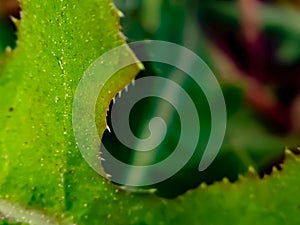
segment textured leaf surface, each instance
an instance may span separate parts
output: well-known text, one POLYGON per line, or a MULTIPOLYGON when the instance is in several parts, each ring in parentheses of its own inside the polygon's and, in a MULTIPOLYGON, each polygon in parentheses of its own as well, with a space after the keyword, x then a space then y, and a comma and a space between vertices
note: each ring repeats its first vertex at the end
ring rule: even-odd
MULTIPOLYGON (((82 159, 75 145, 72 131, 71 116, 73 94, 83 73, 92 62, 103 53, 125 42, 119 33, 119 19, 118 12, 109 1, 49 1, 42 3, 38 1, 25 1, 21 2, 23 11, 19 34, 18 47, 9 58, 6 65, 1 69, 0 79, 1 93, 0 103, 1 107, 0 114, 0 142, 1 150, 0 173, 0 197, 22 205, 40 209, 52 215, 64 216, 62 212, 69 210, 78 212, 96 197, 94 195, 77 201, 80 196, 88 190, 89 186, 93 186, 95 195, 108 196, 103 188, 102 179, 92 171, 82 159)), ((107 86, 112 89, 109 93, 102 93, 105 97, 99 110, 99 114, 103 115, 99 125, 104 131, 106 110, 111 99, 118 90, 131 80, 138 70, 138 66, 133 66, 125 71, 118 74, 123 79, 115 79, 114 83, 107 86)), ((76 219, 81 217, 79 212, 76 219)))
MULTIPOLYGON (((46 1, 42 3, 36 0, 22 0, 23 16, 20 26, 18 47, 9 57, 0 74, 0 197, 0 224, 20 224, 20 219, 24 222, 32 220, 29 224, 36 224, 35 216, 43 215, 60 224, 183 224, 267 224, 299 224, 300 220, 298 216, 300 200, 298 193, 299 176, 297 170, 299 166, 298 159, 290 156, 282 172, 277 172, 261 181, 256 175, 250 174, 236 183, 221 182, 207 187, 202 186, 173 200, 166 200, 150 195, 136 195, 118 190, 93 171, 82 158, 76 147, 72 132, 71 113, 73 95, 80 78, 88 65, 104 52, 124 42, 119 34, 118 14, 108 0, 64 1, 46 1)), ((103 108, 99 108, 100 119, 98 127, 105 128, 106 109, 113 95, 130 81, 138 70, 135 65, 118 74, 107 86, 99 101, 102 101, 103 108)))

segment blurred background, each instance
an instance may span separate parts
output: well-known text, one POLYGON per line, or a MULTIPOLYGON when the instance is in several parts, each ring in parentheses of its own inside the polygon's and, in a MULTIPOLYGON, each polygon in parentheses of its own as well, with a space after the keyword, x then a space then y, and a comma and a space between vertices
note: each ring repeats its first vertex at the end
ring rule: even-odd
MULTIPOLYGON (((168 66, 156 63, 145 63, 145 69, 137 77, 150 76, 175 77, 178 83, 185 88, 194 101, 200 114, 202 132, 196 152, 184 168, 171 178, 161 183, 144 188, 155 189, 157 195, 168 198, 173 198, 197 186, 202 182, 209 184, 227 177, 232 182, 238 179, 238 175, 247 172, 250 164, 262 177, 266 174, 270 174, 274 165, 281 170, 284 153, 284 149, 288 147, 295 152, 300 144, 299 138, 300 130, 300 0, 268 0, 263 1, 255 0, 216 1, 211 0, 115 0, 115 3, 124 15, 121 19, 122 30, 129 42, 148 39, 162 40, 176 43, 191 49, 207 63, 219 80, 225 97, 228 113, 228 122, 226 136, 221 150, 215 161, 206 171, 199 173, 198 166, 210 132, 210 115, 207 103, 203 94, 191 79, 187 78, 183 73, 168 66)), ((134 133, 141 138, 148 136, 147 124, 150 118, 156 116, 159 108, 170 109, 164 110, 165 114, 160 116, 169 120, 168 133, 165 141, 156 149, 146 154, 127 149, 121 144, 113 134, 105 132, 103 139, 104 144, 111 146, 111 153, 118 158, 128 163, 141 164, 140 160, 153 163, 164 159, 172 152, 180 134, 180 124, 179 117, 169 104, 160 100, 148 98, 141 102, 133 109, 132 114, 131 126, 134 133)), ((7 45, 14 49, 16 43, 16 30, 11 20, 12 16, 19 18, 19 7, 16 0, 0 0, 0 54, 4 54, 7 45)), ((124 171, 124 176, 130 177, 130 171, 124 171)))
MULTIPOLYGON (((179 77, 180 83, 194 100, 199 113, 202 134, 194 156, 180 172, 166 181, 151 187, 157 189, 157 195, 173 198, 191 188, 194 188, 202 182, 209 184, 226 177, 233 182, 238 179, 238 174, 244 174, 251 165, 261 177, 272 172, 272 166, 281 170, 285 147, 289 147, 296 152, 299 145, 300 121, 300 1, 279 1, 237 0, 233 1, 193 0, 115 0, 116 4, 125 16, 121 20, 123 31, 127 37, 129 42, 147 39, 163 40, 173 42, 189 48, 202 58, 209 66, 217 77, 222 87, 226 102, 228 114, 228 120, 226 136, 221 150, 213 164, 206 170, 200 173, 196 170, 200 160, 210 131, 209 127, 209 110, 202 92, 185 76, 178 71, 156 63, 145 64, 146 70, 140 73, 138 77, 153 75, 168 77, 179 77)), ((148 99, 133 116, 132 128, 137 136, 147 137, 142 135, 147 129, 148 117, 156 116, 157 108, 163 108, 162 104, 148 99), (138 128, 145 127, 142 132, 134 127, 135 122, 138 128), (139 115, 141 119, 137 122, 139 115)), ((172 152, 180 134, 175 132, 180 129, 179 117, 174 113, 168 127, 169 135, 156 152, 144 157, 149 160, 152 156, 153 163, 159 161, 172 152)), ((143 157, 133 151, 130 156, 121 158, 132 163, 143 157)), ((119 145, 115 150, 115 156, 120 156, 119 150, 123 148, 119 145)), ((117 143, 116 139, 109 139, 107 143, 117 143)), ((171 115, 162 115, 166 118, 171 115)))
POLYGON ((184 0, 115 0, 116 4, 123 12, 125 16, 122 20, 123 30, 129 41, 148 39, 156 39, 174 42, 182 45, 194 51, 203 58, 220 78, 230 82, 239 80, 246 85, 248 98, 258 113, 263 115, 272 128, 280 133, 285 133, 299 130, 299 119, 297 119, 297 97, 299 100, 300 82, 300 1, 267 1, 249 0, 227 1, 184 0))
POLYGON ((7 47, 14 48, 16 45, 16 37, 17 39, 16 33, 16 29, 12 21, 11 17, 19 18, 19 6, 17 0, 0 0, 0 55, 4 54, 5 50, 7 47))

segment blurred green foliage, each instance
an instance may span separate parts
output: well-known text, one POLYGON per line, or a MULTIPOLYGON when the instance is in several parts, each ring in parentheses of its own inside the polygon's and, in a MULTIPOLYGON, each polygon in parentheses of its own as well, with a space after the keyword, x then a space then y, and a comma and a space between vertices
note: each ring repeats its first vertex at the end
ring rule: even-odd
MULTIPOLYGON (((197 167, 209 129, 209 114, 203 94, 190 79, 185 79, 182 73, 164 65, 156 64, 145 64, 146 70, 140 73, 139 77, 150 75, 160 75, 175 78, 194 99, 203 121, 203 135, 196 153, 183 170, 168 180, 152 187, 157 189, 157 194, 164 197, 171 198, 198 186, 200 182, 216 183, 207 187, 203 184, 197 188, 172 200, 168 200, 150 195, 141 195, 120 191, 104 180, 90 169, 77 150, 71 130, 71 113, 72 95, 85 68, 100 54, 122 42, 119 38, 117 17, 112 17, 110 5, 99 1, 88 1, 80 2, 68 0, 57 5, 47 0, 40 8, 39 2, 34 0, 24 0, 28 17, 23 20, 22 47, 1 71, 1 99, 0 141, 2 156, 0 163, 0 198, 28 208, 41 211, 52 216, 62 223, 66 220, 78 224, 198 224, 295 224, 299 224, 298 170, 299 166, 299 159, 288 152, 289 161, 285 162, 283 171, 277 172, 274 166, 281 170, 284 147, 296 145, 299 139, 281 135, 267 128, 266 124, 253 110, 246 98, 247 92, 243 82, 228 82, 221 76, 210 49, 212 40, 206 32, 205 24, 209 24, 211 16, 227 24, 233 24, 230 29, 237 29, 238 20, 235 4, 229 1, 218 6, 205 1, 202 6, 196 1, 160 0, 130 1, 118 2, 126 16, 123 21, 124 30, 130 41, 150 38, 174 42, 190 48, 202 57, 216 73, 223 89, 228 109, 228 129, 222 149, 215 161, 205 172, 199 174, 197 167), (261 179, 251 172, 244 178, 239 174, 247 172, 250 165, 254 167, 265 179, 261 179), (232 185, 224 177, 237 182, 232 185), (87 14, 97 20, 87 20, 87 14), (271 178, 264 175, 273 171, 271 178), (225 182, 215 182, 223 178, 225 182), (87 32, 90 39, 86 42, 87 32), (111 34, 117 39, 112 40, 111 34), (68 7, 74 3, 75 7, 68 7)), ((140 136, 148 133, 139 122, 144 123, 163 105, 159 102, 148 99, 136 106, 143 108, 133 112, 133 130, 140 136)), ((178 115, 172 112, 169 128, 173 131, 156 155, 150 155, 155 161, 166 157, 178 136, 178 115)), ((104 137, 115 149, 115 155, 129 161, 134 161, 136 154, 127 159, 121 154, 115 140, 106 133, 104 137)), ((0 224, 15 224, 1 217, 0 224)), ((107 103, 112 96, 106 95, 103 102, 107 103)), ((296 60, 295 54, 289 54, 288 59, 296 60)), ((106 111, 102 111, 100 116, 104 118, 106 111)), ((18 213, 12 209, 11 217, 18 213)), ((123 78, 115 81, 129 82, 123 78)))
POLYGON ((0 15, 0 55, 4 53, 7 47, 14 48, 16 44, 16 39, 15 28, 13 22, 6 18, 0 15))
MULTIPOLYGON (((186 90, 193 99, 199 112, 202 134, 195 153, 193 157, 181 171, 171 178, 159 184, 147 187, 157 189, 157 194, 166 197, 173 197, 195 187, 200 183, 205 182, 209 184, 226 177, 231 181, 236 181, 239 174, 245 173, 249 166, 253 166, 261 176, 266 173, 270 173, 272 166, 277 165, 282 161, 285 146, 294 147, 299 145, 299 139, 275 132, 281 126, 275 124, 271 130, 263 117, 257 115, 247 98, 247 88, 242 81, 229 82, 221 76, 219 69, 220 65, 216 65, 211 52, 215 37, 210 35, 210 29, 215 31, 225 43, 232 41, 218 31, 227 30, 234 35, 238 35, 241 30, 241 16, 237 1, 193 1, 187 0, 183 1, 175 0, 129 0, 125 1, 115 0, 116 4, 123 12, 125 16, 122 20, 123 30, 129 41, 149 39, 155 39, 173 42, 184 46, 194 51, 214 70, 222 86, 226 102, 228 113, 227 133, 221 150, 215 161, 207 170, 200 173, 197 169, 210 131, 210 115, 205 98, 202 93, 187 76, 174 69, 168 68, 164 65, 151 63, 146 64, 146 71, 140 73, 138 77, 153 75, 165 77, 176 81, 186 90)), ((282 16, 290 18, 290 21, 298 21, 298 14, 296 9, 287 9, 275 4, 264 4, 260 11, 261 19, 260 23, 267 35, 273 35, 281 41, 274 49, 282 61, 289 64, 298 60, 299 49, 294 46, 288 51, 289 43, 299 44, 296 40, 300 36, 297 22, 290 23, 286 20, 282 20, 282 16)), ((137 136, 147 134, 149 117, 159 116, 155 113, 168 106, 157 99, 148 99, 144 103, 140 103, 132 117, 131 126, 137 136)), ((155 153, 149 153, 146 157, 150 158, 153 163, 161 160, 172 152, 173 147, 177 143, 180 127, 177 114, 174 112, 168 115, 159 115, 163 117, 171 117, 168 136, 163 144, 159 146, 155 153)), ((130 155, 126 154, 130 149, 124 148, 113 134, 106 132, 103 138, 104 143, 111 146, 111 150, 116 157, 131 163, 137 161, 142 155, 136 151, 132 151, 130 155), (126 149, 126 152, 119 149, 126 149)), ((235 42, 230 50, 238 52, 242 58, 247 59, 246 53, 243 49, 235 50, 239 43, 235 42)), ((233 64, 238 64, 240 59, 229 58, 233 64)))

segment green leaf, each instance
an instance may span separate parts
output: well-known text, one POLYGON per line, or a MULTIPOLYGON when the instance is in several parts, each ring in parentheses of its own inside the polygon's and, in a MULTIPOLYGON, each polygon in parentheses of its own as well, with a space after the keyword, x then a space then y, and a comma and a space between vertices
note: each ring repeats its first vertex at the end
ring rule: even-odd
MULTIPOLYGON (((75 200, 84 193, 89 186, 94 186, 94 194, 100 195, 104 188, 103 179, 90 169, 82 158, 76 146, 72 130, 71 115, 73 96, 77 85, 83 73, 91 63, 103 53, 123 43, 123 38, 119 32, 119 14, 109 0, 96 1, 90 0, 82 2, 74 1, 48 1, 43 3, 33 0, 23 0, 22 5, 22 18, 19 28, 19 38, 17 48, 7 61, 0 73, 0 149, 1 153, 0 168, 0 199, 4 199, 26 206, 39 209, 51 215, 61 216, 65 210, 79 210, 86 203, 92 202, 93 194, 79 201, 75 200)), ((136 64, 118 73, 112 85, 108 81, 106 91, 101 94, 100 99, 104 99, 98 112, 103 117, 98 121, 100 132, 105 130, 105 117, 109 102, 116 93, 132 79, 139 69, 136 64)), ((77 212, 77 220, 82 216, 77 212)))
MULTIPOLYGON (((125 42, 119 34, 119 21, 118 13, 109 0, 87 0, 83 1, 71 0, 54 1, 22 0, 23 15, 19 28, 19 39, 17 48, 8 58, 0 73, 0 224, 38 224, 40 218, 45 218, 44 224, 76 224, 80 225, 107 224, 225 224, 251 224, 255 223, 288 224, 298 224, 300 219, 296 216, 299 210, 298 186, 299 182, 298 174, 299 160, 288 153, 291 159, 286 163, 282 172, 278 172, 263 180, 252 174, 248 175, 236 183, 221 182, 207 187, 203 185, 173 200, 168 200, 149 195, 139 195, 119 190, 92 170, 84 160, 76 146, 72 130, 71 114, 74 92, 83 73, 91 63, 103 53, 125 42)), ((120 72, 106 84, 106 89, 101 93, 98 125, 101 133, 106 128, 105 117, 109 102, 116 93, 132 79, 139 69, 137 64, 120 72)))

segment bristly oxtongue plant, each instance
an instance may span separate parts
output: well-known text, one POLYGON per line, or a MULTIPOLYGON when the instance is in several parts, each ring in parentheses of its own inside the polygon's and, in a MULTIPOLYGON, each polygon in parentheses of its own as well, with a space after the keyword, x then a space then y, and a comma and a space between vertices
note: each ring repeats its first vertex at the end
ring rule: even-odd
MULTIPOLYGON (((124 39, 119 32, 119 14, 110 0, 57 0, 53 1, 21 0, 22 14, 21 20, 16 22, 18 29, 18 41, 16 49, 6 54, 1 63, 0 78, 0 224, 28 224, 32 225, 65 224, 91 225, 108 224, 261 224, 299 224, 300 199, 299 194, 299 158, 287 150, 282 172, 274 170, 271 176, 266 176, 261 180, 252 169, 235 183, 231 183, 226 180, 207 186, 203 184, 174 199, 169 200, 150 195, 141 195, 119 190, 91 169, 82 157, 76 146, 72 130, 72 103, 75 90, 83 73, 91 63, 103 53, 123 43, 124 39)), ((137 65, 133 65, 117 73, 108 83, 106 89, 99 95, 102 107, 98 108, 101 119, 98 125, 103 132, 106 127, 106 111, 113 96, 133 79, 140 69, 137 65)))

